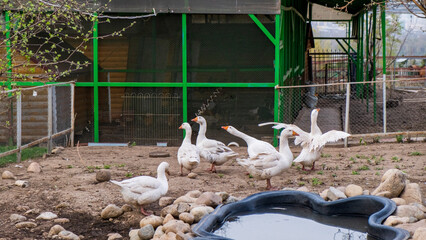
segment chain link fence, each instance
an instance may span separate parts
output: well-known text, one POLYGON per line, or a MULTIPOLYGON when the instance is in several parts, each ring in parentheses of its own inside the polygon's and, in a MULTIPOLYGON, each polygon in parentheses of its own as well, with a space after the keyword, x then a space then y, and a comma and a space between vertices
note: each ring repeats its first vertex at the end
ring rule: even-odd
POLYGON ((410 132, 414 135, 419 134, 423 134, 426 129, 425 119, 426 115, 426 78, 411 79, 388 80, 385 85, 380 78, 375 82, 361 82, 339 83, 320 84, 297 86, 279 86, 281 96, 280 109, 281 114, 280 118, 283 122, 296 124, 304 130, 310 133, 310 113, 313 108, 320 108, 320 113, 318 119, 318 124, 323 132, 334 129, 348 132, 354 135, 362 135, 386 133, 406 132, 410 132), (335 89, 333 92, 325 89, 335 89))
POLYGON ((61 145, 64 146, 73 145, 74 127, 74 83, 72 82, 54 84, 34 87, 27 87, 1 92, 0 105, 0 159, 16 153, 16 162, 20 162, 23 151, 34 146, 46 144, 47 150, 50 153, 53 147, 61 145))

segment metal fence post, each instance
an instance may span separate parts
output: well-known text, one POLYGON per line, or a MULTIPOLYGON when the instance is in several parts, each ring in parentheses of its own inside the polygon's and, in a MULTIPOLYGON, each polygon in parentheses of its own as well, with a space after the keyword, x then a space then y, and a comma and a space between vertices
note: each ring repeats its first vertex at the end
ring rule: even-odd
POLYGON ((52 111, 53 109, 52 104, 53 106, 52 99, 52 86, 48 86, 48 121, 47 125, 48 123, 47 129, 48 127, 48 143, 47 150, 48 154, 50 154, 52 149, 52 111))
MULTIPOLYGON (((349 130, 349 120, 350 102, 350 94, 351 96, 350 88, 351 90, 350 82, 347 82, 346 87, 346 98, 345 115, 345 121, 344 130, 347 134, 349 130)), ((346 137, 344 140, 344 146, 347 147, 348 147, 348 140, 346 137)))
POLYGON ((74 108, 75 92, 75 83, 71 83, 70 85, 71 97, 71 116, 71 123, 70 142, 70 146, 73 147, 74 145, 74 137, 75 119, 74 112, 75 112, 74 108))
POLYGON ((17 121, 16 125, 17 129, 17 137, 16 139, 17 143, 17 149, 19 150, 17 153, 17 161, 18 163, 21 162, 21 144, 22 126, 22 99, 21 97, 22 91, 17 94, 17 104, 16 102, 17 110, 17 117, 16 121, 17 121))

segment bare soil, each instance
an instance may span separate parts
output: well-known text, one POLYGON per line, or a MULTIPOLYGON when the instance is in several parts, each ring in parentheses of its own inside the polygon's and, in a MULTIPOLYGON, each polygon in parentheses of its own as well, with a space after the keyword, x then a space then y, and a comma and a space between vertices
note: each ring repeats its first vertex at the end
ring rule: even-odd
MULTIPOLYGON (((179 169, 176 157, 178 147, 155 147, 137 146, 133 147, 89 147, 67 148, 58 154, 21 163, 21 168, 13 164, 0 169, 1 171, 10 170, 18 179, 29 181, 29 187, 23 188, 14 185, 15 180, 0 180, 0 237, 7 239, 47 239, 48 230, 57 223, 50 221, 33 220, 39 225, 32 229, 17 229, 9 219, 10 215, 14 213, 25 215, 29 219, 34 219, 38 216, 37 212, 26 214, 22 206, 27 206, 40 212, 49 211, 56 213, 60 218, 68 218, 70 222, 61 224, 64 228, 88 239, 106 239, 107 234, 117 232, 127 239, 130 228, 139 228, 139 221, 144 217, 137 211, 128 212, 113 220, 101 220, 100 211, 109 204, 124 205, 119 187, 107 182, 98 183, 95 179, 96 172, 107 168, 114 180, 121 180, 132 176, 145 175, 156 176, 156 168, 161 161, 170 162, 169 191, 166 195, 176 198, 191 190, 210 191, 225 191, 236 197, 244 197, 265 190, 266 183, 249 177, 241 167, 234 161, 218 167, 218 173, 214 174, 204 171, 210 166, 204 160, 195 171, 199 176, 194 180, 178 174, 179 169), (26 169, 31 161, 37 161, 42 167, 42 173, 27 173, 26 169), (164 151, 170 153, 170 157, 162 158, 149 158, 149 152, 164 151)), ((305 186, 312 192, 318 193, 330 186, 345 186, 349 184, 357 184, 371 192, 377 187, 384 172, 392 168, 399 168, 407 173, 409 181, 419 183, 424 194, 426 189, 426 142, 400 144, 396 143, 382 143, 353 146, 346 148, 336 146, 326 147, 323 152, 323 156, 317 163, 317 170, 309 172, 302 171, 299 165, 293 166, 282 174, 272 179, 272 185, 281 188, 287 187, 294 188, 305 186), (424 155, 417 155, 412 152, 417 152, 424 155)), ((161 209, 156 202, 145 208, 159 215, 161 209)), ((245 147, 234 148, 242 156, 247 155, 245 147)), ((300 151, 299 147, 291 147, 295 157, 300 151)))

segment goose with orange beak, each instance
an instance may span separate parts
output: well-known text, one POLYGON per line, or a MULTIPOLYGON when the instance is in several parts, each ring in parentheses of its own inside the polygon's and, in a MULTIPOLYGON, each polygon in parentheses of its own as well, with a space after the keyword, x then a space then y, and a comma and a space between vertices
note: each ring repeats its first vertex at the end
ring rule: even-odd
POLYGON ((318 114, 321 109, 318 108, 311 111, 311 132, 309 133, 305 132, 297 126, 292 124, 287 124, 274 122, 262 123, 258 125, 261 126, 274 124, 273 128, 278 129, 285 128, 294 131, 299 135, 295 139, 295 143, 296 145, 300 144, 302 146, 302 150, 298 157, 294 161, 302 164, 302 170, 306 170, 305 167, 307 166, 311 166, 311 171, 315 169, 315 162, 321 157, 321 153, 326 143, 331 142, 335 142, 339 140, 346 138, 351 135, 343 131, 333 130, 329 131, 323 134, 318 126, 317 122, 318 114))
POLYGON ((194 144, 191 143, 191 138, 192 130, 191 126, 187 123, 185 122, 178 128, 180 129, 184 129, 185 131, 185 137, 178 151, 177 157, 180 168, 180 174, 182 177, 183 173, 183 168, 187 169, 190 172, 198 166, 200 162, 200 157, 199 152, 197 148, 194 144))
POLYGON ((229 132, 231 134, 245 140, 248 146, 247 148, 249 155, 248 159, 237 158, 237 162, 242 166, 254 177, 262 180, 266 180, 266 190, 277 190, 277 188, 273 188, 271 184, 271 178, 282 173, 285 170, 290 168, 293 160, 293 156, 288 145, 288 137, 293 136, 294 132, 290 130, 284 129, 280 136, 280 148, 286 149, 282 153, 277 151, 272 145, 266 142, 259 140, 241 132, 231 126, 223 126, 222 128, 229 132))
POLYGON ((226 162, 236 157, 238 154, 221 142, 213 139, 208 139, 206 136, 207 126, 207 122, 203 116, 198 116, 190 121, 197 122, 200 126, 196 142, 196 145, 200 152, 200 157, 208 161, 212 166, 207 170, 214 173, 216 172, 216 166, 222 165, 226 162))

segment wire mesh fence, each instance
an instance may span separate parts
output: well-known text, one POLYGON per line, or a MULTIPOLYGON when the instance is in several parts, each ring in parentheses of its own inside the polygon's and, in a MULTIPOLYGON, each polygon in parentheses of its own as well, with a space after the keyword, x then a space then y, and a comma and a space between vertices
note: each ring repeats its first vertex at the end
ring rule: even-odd
POLYGON ((1 91, 0 106, 0 158, 15 154, 18 162, 21 160, 21 154, 24 149, 45 143, 49 153, 54 145, 66 145, 73 144, 74 106, 74 83, 60 83, 44 86, 23 88, 6 91, 1 91))
POLYGON ((278 87, 282 96, 280 105, 281 113, 280 119, 287 123, 292 123, 297 125, 306 131, 310 132, 310 113, 313 108, 320 108, 320 113, 318 119, 318 124, 323 132, 334 129, 336 130, 347 131, 352 134, 363 134, 391 132, 422 131, 426 131, 426 124, 423 123, 426 116, 426 78, 418 78, 416 79, 404 79, 387 81, 383 90, 383 81, 379 80, 375 82, 360 82, 321 84, 298 86, 286 86, 278 87), (343 91, 335 92, 326 92, 321 90, 327 87, 338 87, 343 91), (294 97, 289 100, 288 94, 295 95, 299 95, 299 97, 294 97), (317 89, 321 89, 318 94, 317 89), (287 97, 282 95, 287 93, 287 97))

